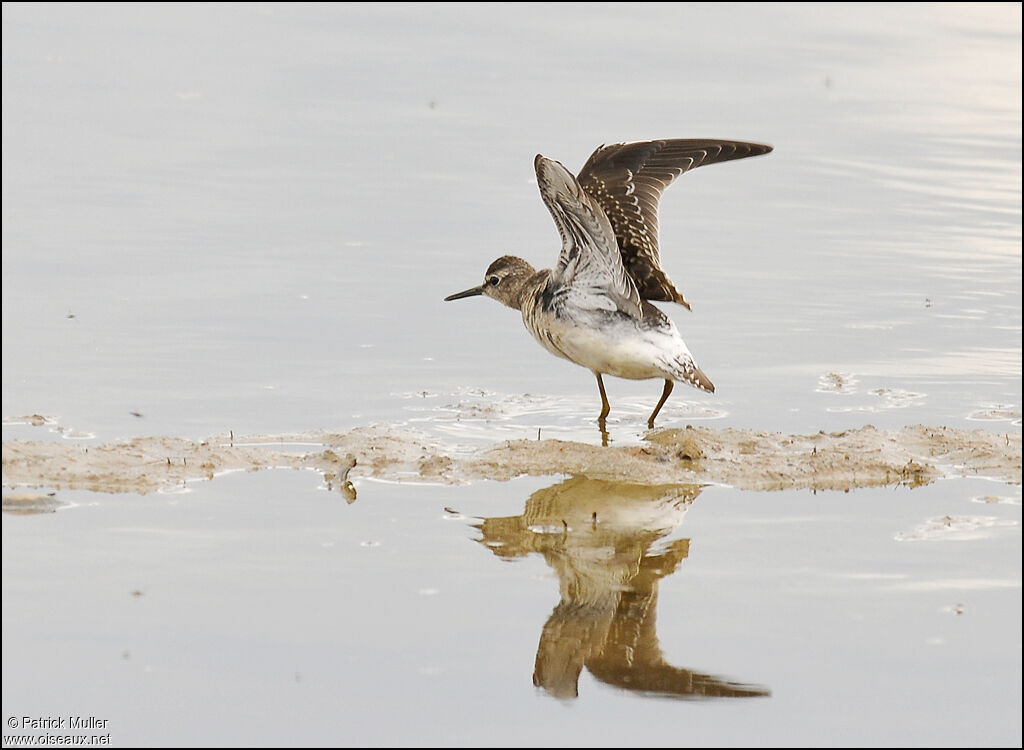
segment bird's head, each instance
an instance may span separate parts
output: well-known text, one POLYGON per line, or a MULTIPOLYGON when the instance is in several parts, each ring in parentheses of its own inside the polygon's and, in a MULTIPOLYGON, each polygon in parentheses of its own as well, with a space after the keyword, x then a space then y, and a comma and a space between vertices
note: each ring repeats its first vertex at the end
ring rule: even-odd
POLYGON ((537 272, 530 264, 520 258, 512 256, 504 256, 492 262, 486 271, 483 284, 446 297, 444 301, 451 301, 472 296, 485 295, 515 309, 520 309, 527 283, 537 272))

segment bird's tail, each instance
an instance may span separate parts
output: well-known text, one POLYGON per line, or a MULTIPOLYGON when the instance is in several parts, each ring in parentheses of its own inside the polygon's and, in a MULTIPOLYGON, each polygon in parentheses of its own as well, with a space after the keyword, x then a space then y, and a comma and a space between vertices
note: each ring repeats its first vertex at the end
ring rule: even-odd
POLYGON ((715 393, 715 386, 703 371, 699 368, 691 357, 684 356, 665 362, 675 381, 687 383, 703 391, 711 393, 715 393))

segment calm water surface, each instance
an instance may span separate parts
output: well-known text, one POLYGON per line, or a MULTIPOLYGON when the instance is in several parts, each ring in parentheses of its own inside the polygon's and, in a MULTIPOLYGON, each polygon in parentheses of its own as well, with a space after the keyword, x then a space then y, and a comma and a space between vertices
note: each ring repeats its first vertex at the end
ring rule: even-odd
MULTIPOLYGON (((773 155, 698 170, 673 185, 662 205, 662 258, 695 310, 665 305, 719 391, 712 397, 682 388, 668 405, 664 425, 704 418, 745 427, 799 431, 936 421, 959 426, 994 407, 1020 411, 1021 238, 1020 15, 1019 7, 650 6, 627 14, 619 8, 394 6, 14 7, 4 6, 3 231, 3 415, 55 415, 66 428, 108 439, 145 433, 191 436, 345 428, 370 422, 410 422, 436 433, 471 389, 501 403, 498 424, 529 435, 540 425, 570 437, 592 439, 598 396, 590 374, 539 349, 514 313, 482 298, 442 305, 444 295, 478 283, 491 259, 511 251, 544 268, 558 255, 559 237, 535 187, 531 160, 538 151, 577 169, 600 143, 659 137, 727 137, 772 143, 773 155), (836 371, 853 383, 846 393, 820 392, 819 380, 836 371)), ((612 439, 634 440, 660 391, 657 383, 612 380, 612 439)))
MULTIPOLYGON (((145 434, 190 437, 346 429, 372 423, 403 425, 455 447, 537 434, 596 443, 599 399, 591 374, 543 352, 512 312, 481 298, 446 305, 443 296, 478 283, 492 258, 513 252, 544 268, 555 260, 560 240, 536 189, 531 160, 539 151, 576 171, 599 143, 666 137, 722 137, 773 143, 772 155, 694 171, 671 187, 661 205, 662 262, 695 309, 665 306, 718 390, 712 397, 678 387, 658 422, 805 432, 918 423, 1019 431, 1021 400, 1021 6, 601 5, 429 6, 413 5, 47 6, 3 4, 3 437, 101 442, 145 434), (47 428, 16 424, 29 413, 53 419, 47 428)), ((1020 744, 1020 489, 976 480, 844 494, 739 493, 727 488, 648 490, 568 485, 560 477, 448 489, 363 481, 351 507, 308 474, 264 471, 148 498, 61 493, 58 513, 3 517, 4 716, 80 714, 109 718, 114 743, 631 744, 1020 744), (596 527, 584 512, 567 533, 559 506, 600 508, 596 527)), ((613 442, 637 442, 661 385, 608 379, 613 442)))
POLYGON ((4 711, 13 716, 73 713, 107 718, 115 744, 539 744, 552 738, 574 744, 647 746, 683 736, 693 745, 1009 745, 1020 732, 1020 490, 978 480, 844 493, 744 493, 722 488, 649 488, 552 477, 455 488, 360 482, 358 500, 350 506, 306 472, 281 471, 223 477, 190 493, 142 496, 60 492, 70 505, 54 514, 4 517, 4 711))

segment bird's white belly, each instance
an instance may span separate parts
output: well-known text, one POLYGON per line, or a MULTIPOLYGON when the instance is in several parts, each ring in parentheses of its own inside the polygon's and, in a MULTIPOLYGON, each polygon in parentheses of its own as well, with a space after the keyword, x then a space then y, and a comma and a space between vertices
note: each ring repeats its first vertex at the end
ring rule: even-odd
POLYGON ((545 335, 534 334, 540 343, 553 353, 598 373, 602 373, 628 379, 643 379, 671 377, 657 362, 676 348, 676 342, 686 348, 677 335, 638 330, 634 325, 618 324, 608 327, 567 324, 560 320, 548 318, 545 335))

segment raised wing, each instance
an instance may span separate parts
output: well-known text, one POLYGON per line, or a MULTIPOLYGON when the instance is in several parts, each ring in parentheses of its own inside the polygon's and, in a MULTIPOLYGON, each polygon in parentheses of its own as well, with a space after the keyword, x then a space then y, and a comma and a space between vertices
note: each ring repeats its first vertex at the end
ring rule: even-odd
POLYGON ((578 181, 585 191, 596 200, 610 221, 626 271, 636 285, 642 299, 677 302, 689 308, 689 304, 661 269, 658 242, 658 205, 662 192, 679 176, 691 169, 710 164, 764 154, 772 151, 772 146, 737 141, 694 139, 673 139, 601 146, 591 155, 579 174, 578 181))
POLYGON ((642 317, 640 295, 634 282, 626 272, 612 226, 601 207, 580 185, 572 174, 557 162, 537 154, 535 166, 540 193, 557 226, 562 239, 562 248, 552 277, 553 287, 572 299, 572 304, 589 309, 617 309, 637 318, 642 317))

